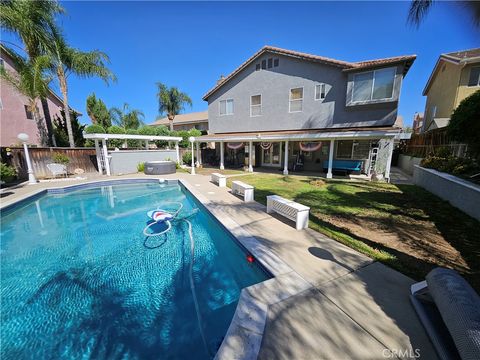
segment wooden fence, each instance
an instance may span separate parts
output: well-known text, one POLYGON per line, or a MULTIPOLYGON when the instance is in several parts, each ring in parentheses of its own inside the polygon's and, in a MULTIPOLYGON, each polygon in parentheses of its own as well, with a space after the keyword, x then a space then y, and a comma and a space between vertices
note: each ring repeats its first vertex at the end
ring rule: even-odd
MULTIPOLYGON (((46 166, 47 164, 52 163, 52 155, 55 153, 60 153, 69 157, 70 161, 67 167, 68 172, 73 174, 76 169, 81 169, 88 173, 96 172, 98 171, 97 166, 95 148, 54 148, 36 147, 34 148, 29 148, 30 159, 31 159, 35 175, 38 178, 44 178, 51 177, 51 173, 46 166)), ((10 164, 16 167, 19 178, 23 179, 27 178, 27 167, 23 147, 11 147, 11 155, 9 159, 10 164)))
POLYGON ((442 148, 449 148, 452 154, 458 157, 466 157, 467 145, 465 144, 460 144, 455 142, 448 136, 446 128, 441 128, 439 129, 431 130, 425 133, 419 134, 412 134, 411 139, 407 140, 403 149, 402 148, 402 153, 417 157, 424 157, 431 153, 435 153, 442 148))

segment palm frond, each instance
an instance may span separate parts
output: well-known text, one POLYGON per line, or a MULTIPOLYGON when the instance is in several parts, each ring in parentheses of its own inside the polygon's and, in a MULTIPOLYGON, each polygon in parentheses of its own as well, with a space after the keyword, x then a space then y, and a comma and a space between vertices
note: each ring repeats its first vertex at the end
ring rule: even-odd
POLYGON ((411 3, 409 10, 408 17, 408 23, 412 24, 417 27, 419 26, 425 16, 433 5, 433 0, 413 0, 411 3))

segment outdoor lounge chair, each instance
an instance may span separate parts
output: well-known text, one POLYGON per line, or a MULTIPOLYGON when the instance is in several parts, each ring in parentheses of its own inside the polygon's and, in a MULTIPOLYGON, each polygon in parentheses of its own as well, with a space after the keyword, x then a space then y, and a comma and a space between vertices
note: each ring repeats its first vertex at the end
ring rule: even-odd
POLYGON ((58 175, 65 175, 66 178, 67 176, 67 170, 66 165, 55 163, 51 163, 46 165, 52 174, 54 178, 58 175))
POLYGON ((436 268, 426 276, 426 280, 411 286, 411 301, 418 315, 440 358, 445 360, 450 359, 476 360, 480 359, 480 297, 475 291, 458 273, 453 270, 441 268, 436 268))

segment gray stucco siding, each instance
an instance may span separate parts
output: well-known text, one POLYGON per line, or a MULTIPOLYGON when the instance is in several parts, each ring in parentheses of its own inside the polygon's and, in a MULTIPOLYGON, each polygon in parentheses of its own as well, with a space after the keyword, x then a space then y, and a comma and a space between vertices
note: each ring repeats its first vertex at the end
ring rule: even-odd
MULTIPOLYGON (((401 85, 401 76, 395 81, 395 100, 378 104, 355 106, 346 106, 347 98, 347 83, 352 74, 343 72, 341 67, 306 61, 289 57, 270 54, 264 54, 225 84, 208 98, 209 106, 209 128, 212 133, 282 130, 337 128, 371 126, 386 126, 394 124, 397 114, 398 97, 401 85), (289 113, 289 107, 290 88, 303 87, 303 112, 289 113), (250 96, 262 94, 262 116, 250 117, 250 96), (234 99, 234 113, 230 115, 219 116, 219 101, 227 99, 234 99), (254 65, 269 57, 279 58, 279 66, 268 69, 256 71, 254 65), (315 84, 326 83, 326 97, 322 100, 315 100, 315 84)), ((401 75, 400 65, 396 72, 401 75)))

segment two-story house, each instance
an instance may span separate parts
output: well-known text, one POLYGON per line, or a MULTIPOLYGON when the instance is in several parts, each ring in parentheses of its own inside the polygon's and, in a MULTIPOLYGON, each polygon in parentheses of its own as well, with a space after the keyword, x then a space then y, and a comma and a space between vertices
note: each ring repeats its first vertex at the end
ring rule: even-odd
POLYGON ((423 126, 423 132, 447 126, 453 111, 459 104, 464 99, 480 89, 480 48, 472 49, 443 54, 440 55, 423 91, 423 95, 427 97, 425 108, 425 118, 423 126))
MULTIPOLYGON (((201 131, 205 133, 208 131, 208 111, 203 111, 199 112, 196 112, 180 114, 176 115, 173 121, 173 128, 175 131, 184 130, 189 130, 193 128, 201 131)), ((162 117, 164 118, 159 118, 152 123, 151 126, 159 126, 163 125, 169 128, 170 124, 168 117, 162 117)))
POLYGON ((311 171, 325 171, 327 178, 331 178, 334 170, 355 169, 370 175, 374 173, 389 178, 393 141, 400 129, 394 126, 403 78, 415 59, 413 55, 358 62, 348 62, 269 46, 265 46, 242 64, 204 95, 203 99, 208 102, 209 135, 196 138, 197 142, 219 142, 220 169, 225 166, 225 151, 231 161, 241 163, 244 155, 249 170, 253 172, 253 166, 275 167, 283 170, 284 175, 290 170, 300 168, 311 171))

